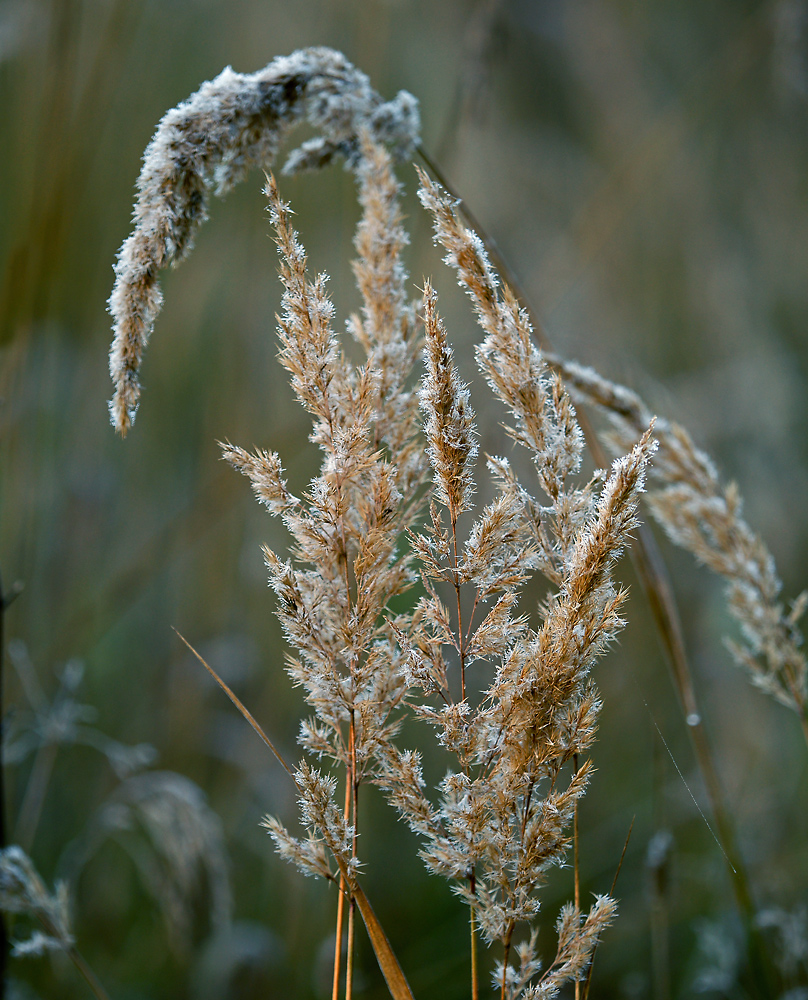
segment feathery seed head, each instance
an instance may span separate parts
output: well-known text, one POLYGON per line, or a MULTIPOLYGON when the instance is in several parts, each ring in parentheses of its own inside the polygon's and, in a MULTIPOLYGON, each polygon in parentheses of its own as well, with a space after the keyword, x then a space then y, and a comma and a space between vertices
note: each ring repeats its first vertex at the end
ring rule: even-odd
POLYGON ((124 436, 134 420, 141 391, 137 376, 142 356, 163 300, 156 279, 160 270, 183 259, 191 249, 197 229, 205 221, 211 193, 222 197, 256 167, 270 168, 284 134, 304 117, 322 134, 291 154, 284 169, 288 172, 324 166, 339 155, 353 169, 362 161, 361 133, 390 146, 397 157, 409 157, 418 140, 419 124, 417 101, 405 91, 386 103, 371 88, 367 77, 356 69, 339 53, 326 48, 309 48, 278 58, 256 74, 239 74, 228 68, 163 117, 144 155, 134 214, 135 230, 122 246, 115 265, 116 281, 108 303, 115 333, 110 353, 110 372, 116 390, 109 407, 114 427, 124 436))
POLYGON ((474 490, 473 465, 477 450, 473 420, 474 414, 470 406, 468 389, 459 377, 448 342, 445 329, 436 311, 437 298, 429 282, 426 281, 423 300, 426 343, 424 354, 426 370, 420 393, 421 407, 425 416, 425 430, 438 498, 448 509, 453 524, 461 513, 469 509, 474 490))

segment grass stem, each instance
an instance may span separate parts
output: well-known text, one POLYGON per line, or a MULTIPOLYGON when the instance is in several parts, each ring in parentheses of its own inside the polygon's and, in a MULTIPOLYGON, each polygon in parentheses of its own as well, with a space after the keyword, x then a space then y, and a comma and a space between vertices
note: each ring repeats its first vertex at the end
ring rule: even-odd
MULTIPOLYGON (((576 797, 574 808, 573 821, 573 842, 574 864, 574 902, 576 913, 580 914, 580 868, 579 863, 580 859, 579 848, 580 850, 579 831, 579 802, 576 797)), ((581 981, 576 979, 574 988, 575 1000, 581 1000, 581 981)), ((578 753, 573 754, 573 762, 574 772, 578 773, 578 753)))
MULTIPOLYGON (((472 1000, 479 1000, 479 975, 477 945, 477 936, 475 914, 475 908, 472 904, 470 908, 470 943, 471 965, 471 982, 472 1000)), ((469 877, 472 894, 475 892, 475 876, 473 871, 469 877)))
MULTIPOLYGON (((339 992, 344 916, 344 905, 347 888, 344 877, 340 874, 339 893, 336 922, 334 965, 332 992, 332 1000, 339 1000, 339 992)), ((344 817, 347 826, 350 818, 351 800, 351 782, 346 778, 344 817)))

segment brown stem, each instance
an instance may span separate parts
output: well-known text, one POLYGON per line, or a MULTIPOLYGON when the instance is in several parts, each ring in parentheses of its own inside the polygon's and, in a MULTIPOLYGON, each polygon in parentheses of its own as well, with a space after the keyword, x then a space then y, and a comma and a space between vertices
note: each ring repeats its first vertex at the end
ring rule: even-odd
MULTIPOLYGON (((355 901, 367 930, 378 963, 392 996, 393 1000, 414 1000, 411 990, 387 936, 354 873, 350 878, 346 865, 336 854, 335 860, 339 869, 341 878, 355 901)), ((295 774, 284 761, 258 723, 245 707, 214 671, 183 637, 177 633, 182 640, 209 671, 257 734, 270 749, 289 775, 294 785, 298 788, 298 782, 295 774)))
MULTIPOLYGON (((350 719, 350 755, 349 786, 351 798, 351 811, 353 823, 352 848, 352 858, 356 857, 358 817, 358 800, 359 780, 357 776, 356 757, 356 733, 354 713, 352 709, 350 719)), ((348 915, 348 934, 346 964, 346 979, 345 1000, 352 1000, 353 976, 353 970, 355 950, 355 915, 356 903, 353 894, 351 894, 348 915)))
POLYGON ((356 903, 354 897, 351 896, 348 915, 348 940, 346 962, 346 983, 345 996, 346 1000, 351 1000, 352 996, 353 982, 354 949, 355 941, 355 913, 356 903))
MULTIPOLYGON (((475 905, 470 906, 470 940, 471 962, 471 978, 472 1000, 479 1000, 479 979, 476 926, 475 917, 475 905)), ((470 888, 472 895, 476 895, 476 879, 474 869, 469 876, 470 888)))
POLYGON ((465 701, 466 696, 465 675, 465 645, 462 624, 462 618, 460 588, 457 572, 458 568, 458 553, 456 523, 456 515, 451 513, 451 522, 454 554, 453 571, 453 581, 456 593, 458 624, 458 650, 460 658, 461 700, 465 701))
MULTIPOLYGON (((579 857, 579 818, 578 797, 576 797, 574 806, 573 823, 574 886, 574 903, 577 915, 580 915, 580 880, 579 857)), ((575 1000, 580 1000, 581 994, 581 981, 576 979, 574 988, 575 994, 575 1000)), ((573 753, 573 764, 576 775, 578 770, 578 753, 573 753)))
POLYGON ((515 928, 515 920, 510 920, 506 933, 504 942, 503 965, 501 988, 501 1000, 506 1000, 507 976, 508 965, 513 933, 515 928))
MULTIPOLYGON (((338 1000, 341 960, 344 914, 344 906, 346 890, 345 878, 340 873, 338 904, 336 922, 336 934, 333 981, 332 986, 332 1000, 338 1000)), ((344 808, 344 820, 347 826, 350 820, 351 798, 351 784, 346 775, 345 801, 344 808)))

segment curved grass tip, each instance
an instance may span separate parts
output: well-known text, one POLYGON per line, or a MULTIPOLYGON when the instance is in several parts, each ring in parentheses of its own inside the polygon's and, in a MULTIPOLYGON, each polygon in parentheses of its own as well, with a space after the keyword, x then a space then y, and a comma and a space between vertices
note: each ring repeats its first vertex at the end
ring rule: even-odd
POLYGON ((318 134, 290 154, 284 167, 285 173, 322 167, 339 157, 353 170, 362 162, 362 134, 388 146, 397 158, 408 158, 417 146, 420 126, 417 100, 404 90, 387 103, 371 88, 368 78, 335 50, 316 46, 279 57, 255 74, 241 74, 227 68, 163 117, 144 154, 134 210, 134 230, 121 247, 115 267, 116 280, 107 306, 113 318, 114 337, 110 352, 110 371, 115 389, 110 405, 112 424, 124 437, 134 421, 140 394, 138 372, 144 350, 163 301, 157 279, 160 270, 181 260, 190 252, 197 229, 206 219, 210 195, 225 195, 255 167, 271 167, 285 133, 298 122, 308 121, 318 134))

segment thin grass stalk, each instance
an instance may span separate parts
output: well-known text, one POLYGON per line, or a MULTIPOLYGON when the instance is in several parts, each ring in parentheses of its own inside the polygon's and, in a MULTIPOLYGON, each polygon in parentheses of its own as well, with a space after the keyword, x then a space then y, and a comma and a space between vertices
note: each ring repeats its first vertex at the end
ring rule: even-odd
POLYGON ((515 927, 515 920, 510 920, 507 931, 504 945, 503 956, 503 966, 500 996, 501 1000, 506 1000, 507 992, 507 973, 511 947, 513 934, 515 927))
MULTIPOLYGON (((344 879, 340 875, 336 925, 334 966, 332 990, 332 1000, 339 1000, 339 991, 341 964, 341 957, 344 917, 344 902, 347 889, 344 879)), ((346 777, 344 815, 346 826, 350 820, 351 796, 351 787, 346 777)))
POLYGON ((460 661, 461 700, 465 702, 466 696, 465 667, 465 648, 461 605, 460 586, 458 580, 457 518, 453 515, 451 521, 454 559, 454 586, 456 597, 458 624, 458 650, 460 661))
MULTIPOLYGON (((477 946, 477 938, 475 922, 475 911, 473 905, 470 909, 470 941, 471 963, 471 984, 472 1000, 479 1000, 479 976, 477 946)), ((473 882, 473 875, 470 877, 473 882)))
MULTIPOLYGON (((576 910, 580 913, 580 848, 579 825, 579 801, 576 799, 574 807, 573 822, 573 853, 574 875, 574 902, 576 910)), ((581 996, 581 981, 576 979, 574 988, 575 1000, 580 1000, 581 996)), ((579 755, 576 752, 573 756, 573 767, 577 774, 578 768, 579 755)))
MULTIPOLYGON (((613 897, 617 882, 625 857, 636 817, 635 815, 632 819, 624 844, 621 854, 609 892, 609 895, 613 897)), ((600 944, 600 940, 598 940, 594 947, 584 983, 584 987, 582 1000, 588 1000, 590 986, 592 977, 595 958, 600 944)))
POLYGON ((29 855, 39 824, 44 802, 58 750, 57 743, 48 743, 39 747, 36 753, 15 828, 14 839, 29 855))
POLYGON ((346 962, 346 979, 345 1000, 351 1000, 353 987, 353 972, 354 958, 355 936, 355 901, 352 894, 349 902, 348 919, 348 940, 346 962))
POLYGON ((340 875, 338 905, 337 910, 335 943, 334 968, 332 986, 332 1000, 339 1000, 339 991, 341 967, 341 955, 343 935, 344 913, 344 904, 345 894, 347 890, 343 877, 340 875))
POLYGON ((651 908, 651 961, 655 1000, 670 1000, 670 965, 668 940, 669 924, 666 901, 659 888, 654 886, 651 908))
MULTIPOLYGON (((358 802, 359 782, 356 776, 356 740, 355 717, 352 709, 350 721, 350 768, 347 776, 351 797, 351 812, 353 829, 352 846, 352 858, 356 857, 358 826, 358 802)), ((346 983, 345 1000, 352 1000, 354 959, 355 951, 355 901, 352 894, 349 901, 348 922, 348 941, 346 963, 346 983)))
POLYGON ((92 969, 75 946, 67 950, 67 954, 79 973, 86 982, 91 990, 98 1000, 110 1000, 109 996, 95 974, 92 969))

